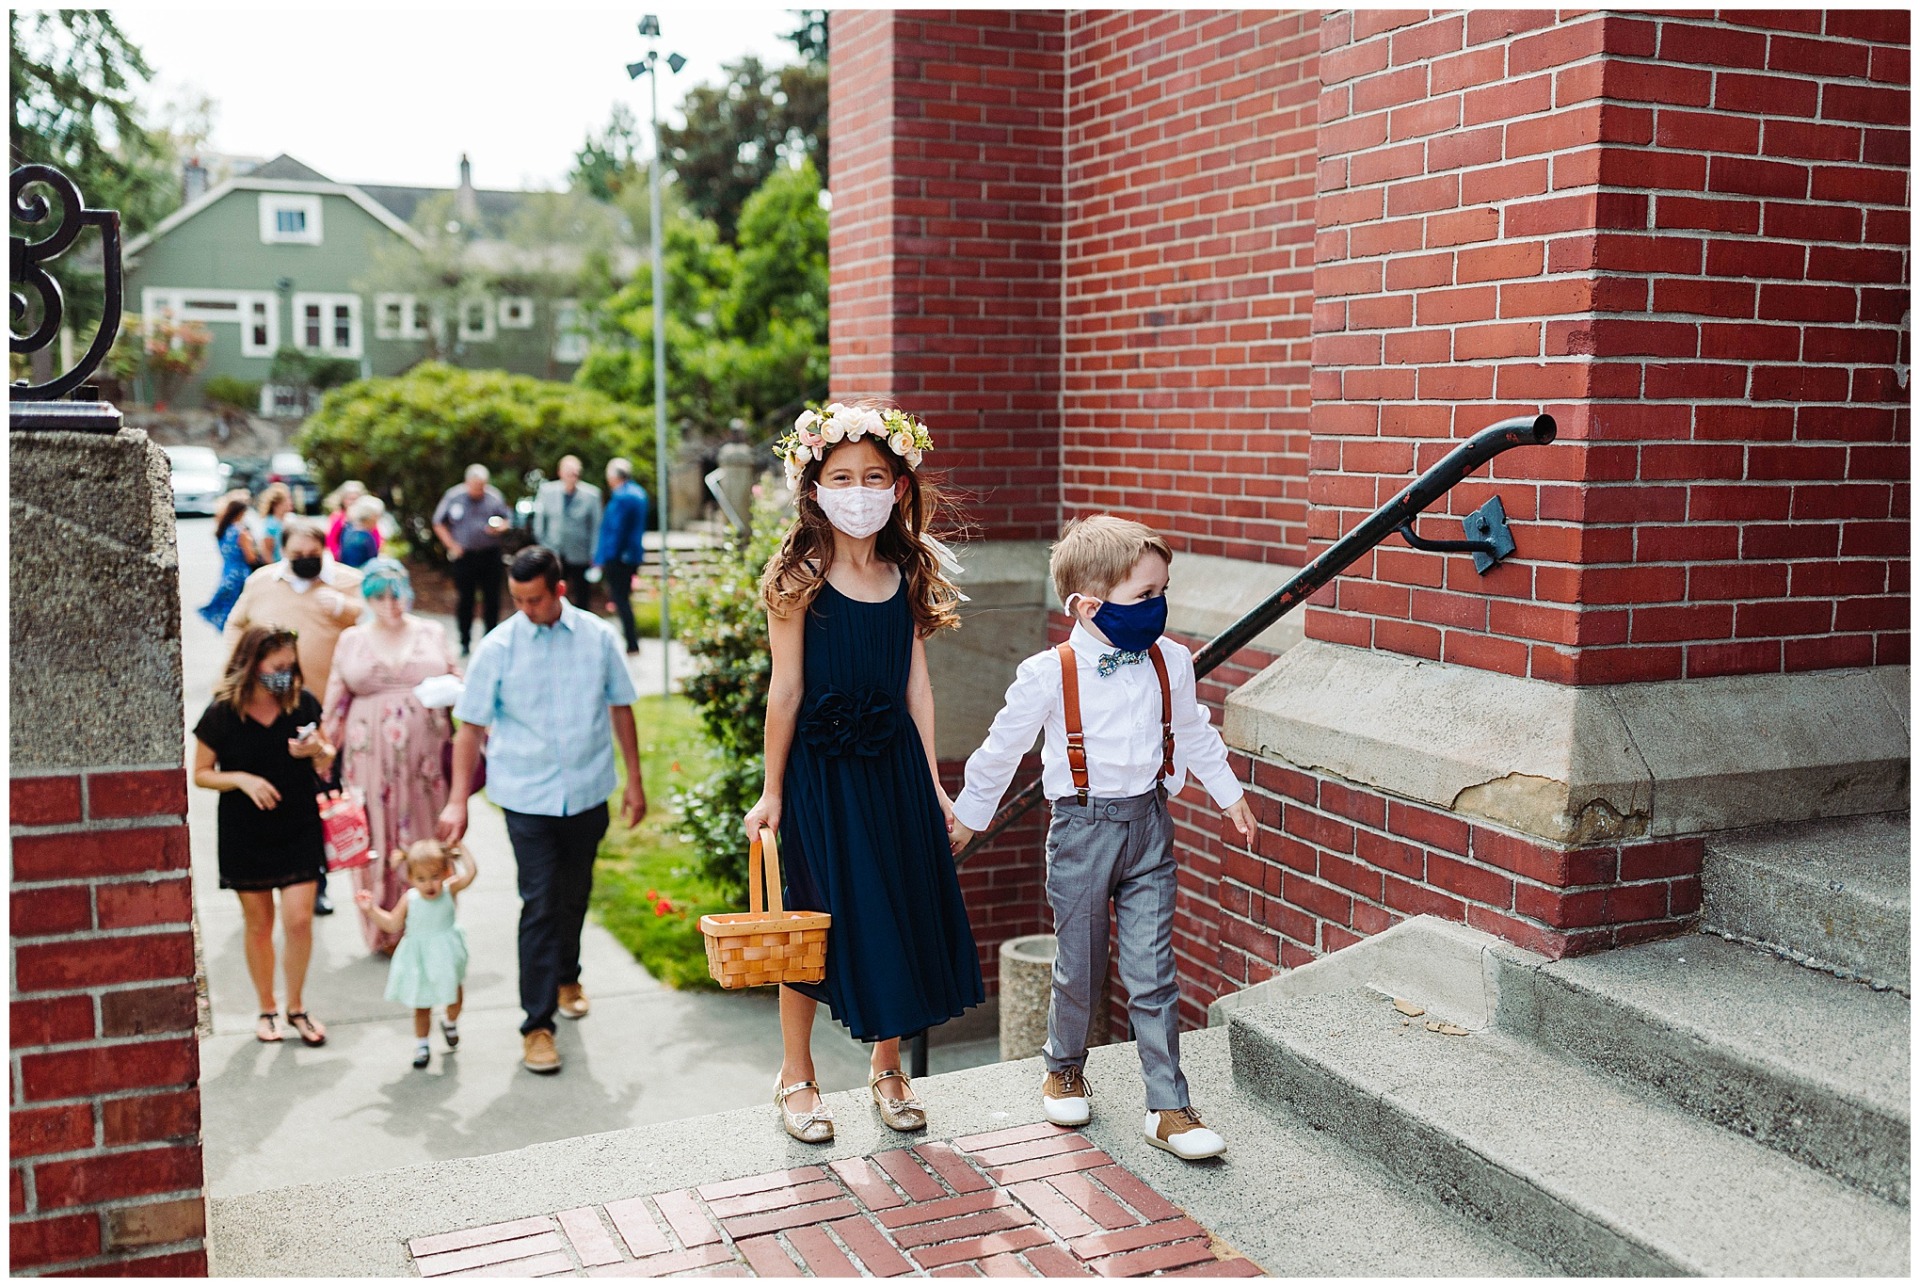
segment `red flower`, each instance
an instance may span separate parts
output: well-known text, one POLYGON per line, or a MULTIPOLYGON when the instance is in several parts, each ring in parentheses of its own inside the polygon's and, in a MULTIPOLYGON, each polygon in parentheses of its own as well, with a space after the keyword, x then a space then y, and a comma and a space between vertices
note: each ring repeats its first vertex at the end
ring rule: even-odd
POLYGON ((668 899, 660 898, 656 903, 654 907, 654 912, 657 917, 664 917, 673 911, 672 905, 668 899))

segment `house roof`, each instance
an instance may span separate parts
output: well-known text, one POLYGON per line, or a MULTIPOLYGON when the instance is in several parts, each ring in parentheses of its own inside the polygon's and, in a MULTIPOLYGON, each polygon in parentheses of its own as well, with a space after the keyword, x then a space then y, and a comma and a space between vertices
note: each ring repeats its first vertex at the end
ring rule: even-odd
MULTIPOLYGON (((432 197, 457 194, 457 188, 374 184, 339 183, 283 152, 261 165, 214 188, 168 216, 147 233, 128 242, 125 252, 130 257, 234 189, 320 192, 341 195, 355 202, 392 230, 419 247, 425 242, 411 224, 420 207, 432 197)), ((514 215, 533 198, 543 194, 515 191, 472 189, 479 216, 477 227, 467 230, 483 239, 503 237, 514 215)))
POLYGON ((246 177, 265 179, 277 179, 324 183, 332 183, 331 179, 285 153, 281 153, 248 172, 246 177))

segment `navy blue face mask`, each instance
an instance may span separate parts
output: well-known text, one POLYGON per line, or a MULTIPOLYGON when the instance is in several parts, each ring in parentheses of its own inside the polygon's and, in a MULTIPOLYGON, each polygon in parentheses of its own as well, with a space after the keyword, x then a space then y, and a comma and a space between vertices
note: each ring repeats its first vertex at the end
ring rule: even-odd
POLYGON ((1117 648, 1132 652, 1146 652, 1164 631, 1167 619, 1167 600, 1163 593, 1130 605, 1121 605, 1106 601, 1092 616, 1092 622, 1117 648))

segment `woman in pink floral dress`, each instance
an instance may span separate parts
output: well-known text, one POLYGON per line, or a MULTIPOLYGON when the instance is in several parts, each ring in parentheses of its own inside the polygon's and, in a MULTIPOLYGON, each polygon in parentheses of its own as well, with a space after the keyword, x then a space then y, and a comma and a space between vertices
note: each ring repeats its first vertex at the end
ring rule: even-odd
MULTIPOLYGON (((425 708, 411 690, 426 678, 460 673, 441 624, 412 615, 413 596, 406 568, 394 560, 379 557, 362 568, 368 619, 340 634, 325 699, 325 737, 341 750, 343 785, 359 793, 368 812, 375 861, 353 871, 356 889, 369 891, 378 907, 391 910, 409 888, 401 872, 378 859, 417 840, 434 838, 437 819, 448 798, 446 749, 452 737, 448 710, 425 708)), ((380 928, 363 908, 360 917, 369 949, 390 955, 399 938, 380 928)))

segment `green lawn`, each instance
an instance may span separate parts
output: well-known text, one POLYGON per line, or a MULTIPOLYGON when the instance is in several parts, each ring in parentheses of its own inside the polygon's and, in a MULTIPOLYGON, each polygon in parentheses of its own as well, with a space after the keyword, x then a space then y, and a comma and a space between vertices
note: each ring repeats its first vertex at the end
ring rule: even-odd
POLYGON ((616 820, 600 848, 591 903, 596 916, 652 975, 674 988, 712 987, 697 921, 706 912, 735 910, 693 870, 694 849, 675 834, 679 819, 668 798, 673 791, 706 777, 716 766, 690 702, 677 695, 669 698, 645 697, 633 704, 650 813, 639 828, 629 833, 618 821, 621 795, 617 790, 611 805, 616 820))

